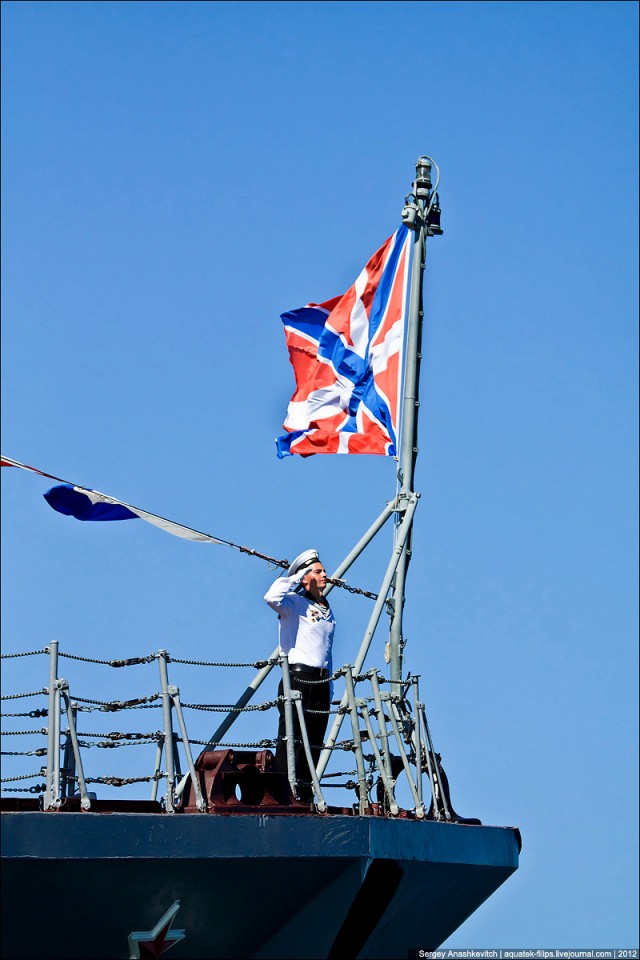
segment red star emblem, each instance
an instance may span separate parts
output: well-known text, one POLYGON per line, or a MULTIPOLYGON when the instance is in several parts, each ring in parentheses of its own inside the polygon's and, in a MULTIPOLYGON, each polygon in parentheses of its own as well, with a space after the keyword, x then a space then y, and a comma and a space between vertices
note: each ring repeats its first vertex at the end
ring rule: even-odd
POLYGON ((129 960, 152 960, 161 956, 172 946, 184 938, 185 930, 171 930, 171 925, 180 905, 180 901, 176 900, 151 931, 135 931, 128 935, 129 952, 129 960))

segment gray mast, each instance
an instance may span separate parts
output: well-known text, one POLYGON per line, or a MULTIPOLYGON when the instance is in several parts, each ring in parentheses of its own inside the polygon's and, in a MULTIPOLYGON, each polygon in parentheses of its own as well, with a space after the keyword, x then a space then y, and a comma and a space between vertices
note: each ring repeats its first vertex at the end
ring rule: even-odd
MULTIPOLYGON (((385 604, 391 613, 389 644, 391 678, 395 685, 394 693, 398 693, 401 679, 403 646, 402 621, 406 575, 411 552, 411 535, 413 519, 419 495, 413 491, 415 462, 417 453, 418 395, 422 325, 422 288, 426 236, 442 235, 437 189, 439 178, 438 166, 429 157, 421 156, 416 163, 416 178, 413 184, 414 192, 406 196, 402 216, 402 222, 415 232, 405 354, 405 370, 402 409, 402 432, 398 471, 399 491, 332 575, 332 580, 339 580, 347 571, 394 513, 397 521, 391 558, 359 650, 353 663, 355 672, 361 671, 385 604), (437 170, 437 180, 432 190, 431 173, 432 164, 437 170)), ((279 647, 276 647, 266 665, 262 668, 209 740, 208 746, 213 750, 240 714, 240 709, 248 703, 278 660, 279 647)), ((317 769, 318 779, 322 776, 337 738, 347 704, 346 692, 327 738, 317 769)), ((176 792, 179 797, 187 779, 185 775, 176 792)), ((325 597, 333 589, 331 583, 324 590, 325 597)))
MULTIPOLYGON (((440 173, 432 190, 431 171, 433 161, 428 157, 421 156, 416 163, 416 178, 413 184, 413 193, 407 196, 402 213, 402 222, 414 231, 414 239, 410 299, 408 315, 402 412, 402 430, 398 472, 398 521, 404 517, 409 503, 415 495, 414 477, 418 446, 417 431, 418 427, 419 387, 423 317, 422 291, 425 262, 425 237, 442 234, 437 188, 440 173)), ((404 538, 404 543, 392 583, 388 604, 390 619, 388 653, 392 681, 396 684, 401 680, 404 643, 402 625, 406 578, 411 555, 412 529, 404 538)), ((395 540, 397 544, 402 523, 396 525, 395 540)))

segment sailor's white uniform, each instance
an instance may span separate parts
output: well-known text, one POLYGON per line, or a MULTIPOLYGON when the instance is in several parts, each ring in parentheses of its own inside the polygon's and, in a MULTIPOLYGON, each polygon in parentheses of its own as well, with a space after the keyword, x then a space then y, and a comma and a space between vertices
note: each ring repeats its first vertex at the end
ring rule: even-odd
MULTIPOLYGON (((307 591, 295 592, 300 586, 305 569, 290 576, 278 577, 263 598, 279 616, 279 641, 281 653, 288 655, 291 687, 301 693, 304 717, 310 743, 313 764, 317 767, 328 719, 331 693, 332 647, 336 621, 328 604, 319 603, 307 591)), ((294 748, 298 798, 305 801, 312 800, 311 777, 303 745, 297 713, 294 711, 294 748)), ((287 770, 286 723, 283 699, 278 704, 279 714, 278 741, 276 751, 276 760, 281 770, 287 770)), ((281 680, 278 691, 279 698, 283 697, 283 684, 281 680)))
POLYGON ((264 599, 272 609, 278 613, 280 618, 279 635, 281 653, 288 655, 290 665, 300 664, 332 671, 332 646, 335 629, 335 619, 329 606, 318 603, 307 593, 302 594, 294 592, 303 579, 301 572, 290 577, 284 576, 277 579, 265 595, 264 599))

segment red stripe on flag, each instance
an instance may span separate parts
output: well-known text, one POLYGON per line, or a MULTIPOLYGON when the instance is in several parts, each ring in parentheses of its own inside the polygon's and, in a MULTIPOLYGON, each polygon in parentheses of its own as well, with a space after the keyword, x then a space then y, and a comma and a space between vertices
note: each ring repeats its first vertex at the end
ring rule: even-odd
POLYGON ((336 380, 335 374, 329 365, 318 360, 317 353, 317 345, 289 330, 286 330, 286 337, 290 360, 295 376, 296 388, 292 398, 294 402, 306 400, 312 391, 332 385, 336 380))

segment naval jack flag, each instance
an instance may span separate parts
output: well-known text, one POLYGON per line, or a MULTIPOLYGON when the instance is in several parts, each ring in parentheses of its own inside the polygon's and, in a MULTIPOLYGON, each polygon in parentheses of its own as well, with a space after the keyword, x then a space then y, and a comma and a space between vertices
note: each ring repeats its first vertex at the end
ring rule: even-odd
POLYGON ((284 425, 286 434, 276 440, 278 458, 296 454, 307 456, 318 453, 361 453, 397 456, 398 415, 400 410, 403 350, 410 285, 412 234, 403 224, 372 256, 354 283, 344 295, 322 303, 310 303, 301 308, 281 315, 296 385, 284 425))

